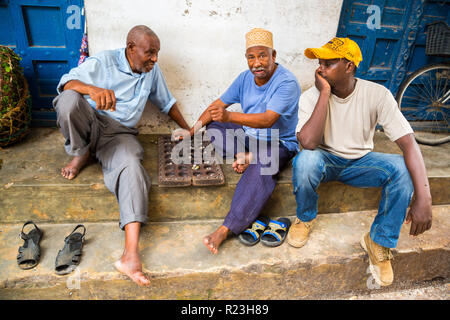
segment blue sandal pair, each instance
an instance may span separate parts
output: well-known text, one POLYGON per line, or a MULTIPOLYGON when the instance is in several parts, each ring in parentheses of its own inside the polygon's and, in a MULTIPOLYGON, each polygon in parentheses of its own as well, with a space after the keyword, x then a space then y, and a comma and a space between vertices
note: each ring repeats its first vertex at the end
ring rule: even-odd
POLYGON ((256 244, 261 241, 265 245, 271 247, 276 247, 281 245, 284 241, 288 232, 291 222, 288 218, 280 218, 277 220, 272 220, 267 217, 260 216, 251 226, 241 233, 238 237, 241 243, 248 246, 252 246, 256 244))

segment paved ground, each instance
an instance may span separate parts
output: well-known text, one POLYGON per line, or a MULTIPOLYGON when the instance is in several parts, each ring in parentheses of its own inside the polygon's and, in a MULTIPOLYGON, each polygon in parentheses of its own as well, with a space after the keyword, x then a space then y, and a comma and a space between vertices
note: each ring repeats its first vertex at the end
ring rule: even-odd
MULTIPOLYGON (((225 242, 217 256, 212 255, 202 243, 202 237, 215 230, 220 221, 207 221, 152 223, 144 228, 141 237, 141 255, 144 265, 144 271, 150 275, 153 285, 146 289, 140 289, 114 269, 113 262, 119 258, 123 249, 123 232, 119 230, 116 223, 85 223, 87 230, 85 246, 78 273, 64 277, 54 275, 54 263, 57 252, 62 246, 64 237, 73 229, 73 224, 39 224, 40 228, 46 232, 41 244, 42 252, 41 261, 35 269, 23 271, 18 269, 16 260, 17 250, 22 241, 18 238, 21 225, 0 224, 0 241, 3 245, 0 249, 0 298, 13 299, 68 299, 269 299, 320 299, 329 294, 341 299, 339 293, 356 292, 364 294, 374 291, 369 285, 370 277, 367 271, 368 263, 367 256, 359 245, 360 236, 367 232, 376 212, 370 211, 322 215, 317 221, 308 243, 301 249, 292 248, 286 243, 277 248, 269 248, 259 244, 253 247, 244 247, 235 237, 225 242), (68 295, 72 280, 80 284, 79 289, 68 295)), ((449 278, 450 253, 449 249, 449 206, 435 206, 433 212, 434 220, 433 229, 414 239, 408 235, 409 225, 403 226, 393 263, 395 282, 391 290, 400 290, 411 287, 418 282, 440 277, 449 278)), ((350 294, 349 298, 357 294, 350 294)))
POLYGON ((380 292, 376 290, 368 294, 350 294, 346 295, 341 299, 352 300, 450 300, 450 284, 449 279, 445 280, 438 280, 422 283, 412 288, 404 289, 397 289, 392 291, 386 290, 380 292))

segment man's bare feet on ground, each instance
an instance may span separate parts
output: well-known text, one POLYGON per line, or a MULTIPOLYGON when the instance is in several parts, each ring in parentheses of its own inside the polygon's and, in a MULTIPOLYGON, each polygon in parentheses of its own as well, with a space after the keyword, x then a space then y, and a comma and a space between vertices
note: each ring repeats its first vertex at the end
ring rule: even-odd
POLYGON ((205 237, 204 236, 203 242, 207 248, 212 252, 210 253, 216 254, 218 253, 218 249, 221 244, 227 237, 229 232, 228 228, 222 225, 213 233, 205 237))
POLYGON ((61 169, 61 175, 65 178, 71 180, 75 178, 84 166, 88 163, 90 157, 90 153, 89 151, 84 154, 85 155, 79 156, 75 156, 66 166, 61 169))
POLYGON ((242 174, 248 167, 253 158, 253 156, 251 152, 247 152, 243 153, 237 153, 236 155, 236 159, 232 165, 233 170, 237 173, 242 174))
POLYGON ((128 276, 132 281, 141 286, 149 286, 150 282, 148 278, 144 274, 142 271, 142 265, 140 260, 138 254, 124 254, 119 260, 114 263, 115 268, 120 272, 128 276))

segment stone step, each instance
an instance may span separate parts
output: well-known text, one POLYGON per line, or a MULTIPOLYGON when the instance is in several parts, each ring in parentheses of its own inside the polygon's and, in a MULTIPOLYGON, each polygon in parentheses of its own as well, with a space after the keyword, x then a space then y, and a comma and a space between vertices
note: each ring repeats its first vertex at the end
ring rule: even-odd
MULTIPOLYGON (((104 185, 101 168, 98 163, 91 164, 82 171, 76 179, 69 181, 60 176, 60 170, 70 159, 63 149, 64 139, 57 129, 45 128, 35 128, 23 142, 0 150, 0 206, 1 210, 0 223, 22 223, 30 219, 39 222, 56 222, 61 223, 81 221, 89 222, 116 221, 119 216, 119 209, 115 198, 104 185)), ((145 150, 144 166, 152 178, 152 186, 149 197, 149 217, 151 221, 172 221, 188 219, 223 219, 228 212, 233 194, 240 177, 232 169, 230 164, 222 165, 225 177, 225 185, 212 187, 157 187, 157 135, 141 135, 139 138, 145 150)), ((376 188, 356 188, 336 182, 323 183, 319 188, 319 213, 325 213, 370 210, 377 208, 381 192, 376 188)), ((450 143, 437 147, 421 146, 429 176, 434 205, 450 204, 450 169, 449 165, 450 143)), ((277 186, 262 213, 270 216, 295 215, 296 205, 292 190, 292 170, 290 165, 280 173, 277 186)), ((383 133, 375 133, 375 151, 390 153, 401 153, 396 145, 388 140, 383 133)))
MULTIPOLYGON (((58 276, 53 272, 57 251, 62 248, 65 238, 72 230, 75 224, 38 224, 45 233, 41 242, 42 253, 39 265, 31 270, 20 270, 15 262, 18 248, 23 242, 18 236, 22 225, 10 224, 0 224, 0 299, 291 299, 320 298, 329 295, 355 291, 366 294, 377 291, 368 273, 368 257, 358 243, 362 235, 369 230, 376 211, 324 214, 319 216, 307 244, 298 250, 285 243, 277 248, 269 248, 260 243, 252 247, 245 247, 234 236, 224 242, 217 255, 212 255, 202 243, 202 238, 216 229, 222 220, 215 220, 150 223, 142 229, 140 245, 144 271, 151 277, 151 285, 147 288, 140 288, 115 270, 113 264, 121 255, 124 244, 124 234, 118 227, 117 222, 85 223, 87 230, 81 263, 71 275, 58 276)), ((450 275, 450 253, 449 249, 450 229, 450 206, 433 206, 433 226, 430 230, 416 238, 409 236, 409 225, 403 225, 398 245, 394 252, 393 266, 395 277, 394 284, 388 288, 405 288, 418 282, 439 278, 448 279, 450 275)))

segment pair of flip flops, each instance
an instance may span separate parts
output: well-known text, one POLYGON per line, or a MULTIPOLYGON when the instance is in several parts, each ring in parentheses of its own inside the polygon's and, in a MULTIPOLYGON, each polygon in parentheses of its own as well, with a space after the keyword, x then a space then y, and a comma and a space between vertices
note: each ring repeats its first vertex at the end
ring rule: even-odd
POLYGON ((238 238, 240 242, 248 246, 252 246, 258 244, 256 243, 261 242, 265 245, 271 247, 275 247, 280 246, 284 242, 289 229, 291 225, 291 221, 287 218, 280 218, 277 220, 272 220, 267 217, 260 216, 252 225, 240 234, 239 234, 238 238))
MULTIPOLYGON (((55 264, 55 272, 59 275, 63 275, 71 273, 78 265, 81 259, 82 250, 86 228, 81 224, 76 226, 74 230, 66 237, 64 241, 65 243, 63 249, 59 250, 55 264), (84 228, 83 233, 75 232, 78 228, 84 228)), ((23 225, 20 237, 24 240, 24 244, 18 249, 17 262, 19 267, 24 270, 32 269, 39 263, 41 252, 39 243, 43 235, 43 231, 37 227, 37 225, 32 221, 28 221, 23 225), (35 228, 28 233, 24 233, 24 227, 30 224, 33 224, 35 228)))

